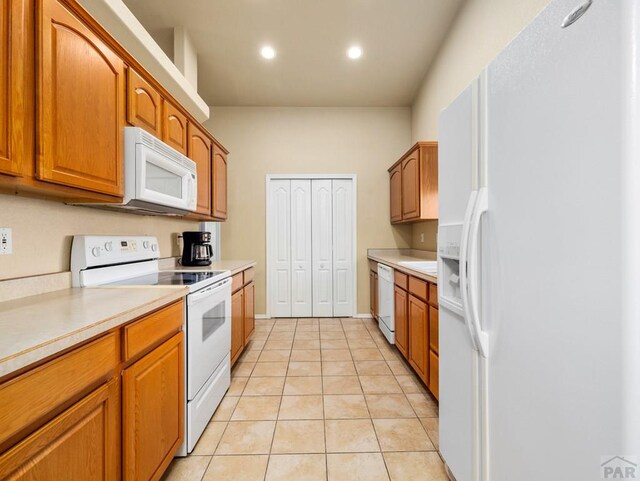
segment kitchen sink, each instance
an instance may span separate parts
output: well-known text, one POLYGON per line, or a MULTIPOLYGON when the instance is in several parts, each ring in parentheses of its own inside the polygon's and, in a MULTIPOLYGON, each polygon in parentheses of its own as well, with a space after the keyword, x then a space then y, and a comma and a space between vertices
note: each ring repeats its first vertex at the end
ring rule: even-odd
POLYGON ((426 273, 433 274, 437 273, 437 261, 400 261, 399 264, 410 269, 426 273))

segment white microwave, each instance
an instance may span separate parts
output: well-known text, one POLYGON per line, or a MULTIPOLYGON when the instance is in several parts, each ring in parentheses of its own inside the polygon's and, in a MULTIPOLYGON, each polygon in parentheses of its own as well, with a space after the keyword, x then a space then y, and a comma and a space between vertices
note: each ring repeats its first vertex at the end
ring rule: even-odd
POLYGON ((124 127, 124 196, 121 204, 85 204, 90 206, 109 209, 126 210, 133 213, 149 215, 182 215, 197 210, 197 176, 196 165, 193 161, 142 129, 137 127, 124 127))

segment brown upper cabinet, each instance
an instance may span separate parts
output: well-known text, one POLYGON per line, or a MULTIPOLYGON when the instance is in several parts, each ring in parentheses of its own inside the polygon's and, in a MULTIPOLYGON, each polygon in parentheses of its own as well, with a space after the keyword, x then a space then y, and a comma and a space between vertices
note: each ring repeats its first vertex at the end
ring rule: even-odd
POLYGON ((38 148, 37 177, 41 180, 107 194, 121 196, 123 192, 123 138, 125 95, 125 66, 123 61, 89 28, 57 0, 42 0, 39 5, 37 32, 38 84, 37 92, 38 148))
POLYGON ((14 21, 15 17, 19 17, 19 6, 21 2, 8 2, 4 1, 0 7, 0 149, 0 172, 15 175, 19 175, 21 171, 20 158, 13 153, 12 136, 15 126, 15 121, 23 118, 23 111, 15 111, 19 100, 20 89, 24 90, 26 87, 19 78, 14 80, 14 73, 18 73, 26 67, 19 57, 15 58, 16 46, 24 37, 22 25, 14 21))
POLYGON ((390 179, 390 214, 391 222, 398 222, 402 221, 402 164, 398 164, 389 171, 390 179))
POLYGON ((227 156, 228 152, 221 146, 214 141, 213 146, 212 168, 213 172, 212 184, 213 188, 212 197, 212 216, 217 219, 223 220, 227 219, 227 156))
POLYGON ((418 142, 399 160, 389 169, 390 183, 390 223, 399 223, 438 219, 438 151, 437 142, 418 142))
POLYGON ((144 79, 134 70, 130 68, 128 71, 127 94, 128 99, 127 104, 127 120, 130 125, 142 128, 160 139, 162 135, 161 129, 162 111, 162 99, 159 93, 144 79))
POLYGON ((211 203, 212 199, 211 192, 212 177, 211 170, 211 160, 212 142, 208 136, 200 129, 195 125, 189 122, 188 127, 188 157, 196 163, 197 173, 197 208, 196 213, 211 217, 211 203))
POLYGON ((188 148, 187 145, 187 116, 170 102, 165 100, 163 103, 162 140, 170 146, 185 155, 187 155, 188 148))
POLYGON ((193 218, 227 220, 227 150, 221 145, 99 24, 74 0, 8 0, 0 4, 0 192, 57 199, 72 203, 121 202, 124 184, 123 131, 126 124, 142 128, 196 162, 199 178, 197 211, 193 218))

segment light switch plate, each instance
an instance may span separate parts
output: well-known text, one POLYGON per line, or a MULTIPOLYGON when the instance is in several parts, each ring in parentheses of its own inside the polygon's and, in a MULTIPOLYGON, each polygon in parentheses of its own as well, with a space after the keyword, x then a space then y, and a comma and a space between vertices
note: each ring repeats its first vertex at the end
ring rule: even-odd
POLYGON ((0 255, 7 255, 12 254, 12 228, 0 228, 0 255))

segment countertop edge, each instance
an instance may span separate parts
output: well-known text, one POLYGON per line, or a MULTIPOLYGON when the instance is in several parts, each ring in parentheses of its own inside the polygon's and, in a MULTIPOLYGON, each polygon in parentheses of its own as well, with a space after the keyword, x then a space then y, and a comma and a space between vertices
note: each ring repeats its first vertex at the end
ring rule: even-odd
MULTIPOLYGON (((161 307, 184 297, 188 294, 188 288, 180 287, 149 302, 142 304, 135 308, 127 310, 105 319, 101 320, 69 333, 34 346, 0 360, 0 378, 7 376, 17 371, 39 362, 101 335, 113 329, 118 328, 161 307)), ((93 287, 92 289, 100 289, 100 287, 93 287)))
POLYGON ((387 259, 369 254, 366 257, 370 260, 384 264, 394 268, 394 269, 404 273, 427 281, 438 285, 438 277, 430 275, 423 272, 417 271, 398 264, 387 259))

